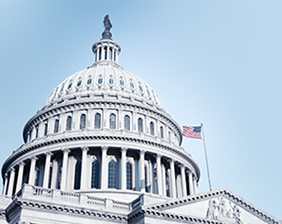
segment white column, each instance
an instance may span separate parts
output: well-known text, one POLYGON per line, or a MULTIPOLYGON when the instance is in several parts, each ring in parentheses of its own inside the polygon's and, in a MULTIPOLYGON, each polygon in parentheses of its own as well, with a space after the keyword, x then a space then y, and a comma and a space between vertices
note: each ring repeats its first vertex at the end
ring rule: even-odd
POLYGON ((63 154, 63 159, 62 168, 61 181, 61 185, 60 189, 64 191, 66 188, 66 184, 68 164, 68 155, 70 151, 69 149, 65 148, 63 150, 62 148, 63 154))
POLYGON ((101 48, 97 47, 96 56, 96 61, 94 62, 98 62, 100 59, 99 60, 100 49, 101 48))
POLYGON ((36 129, 34 125, 32 128, 31 138, 29 139, 31 140, 35 139, 36 135, 36 129))
POLYGON ((81 180, 80 189, 83 190, 87 189, 87 153, 89 149, 88 147, 83 147, 81 148, 82 150, 82 155, 81 172, 81 180))
POLYGON ((194 175, 193 181, 194 185, 194 193, 197 194, 198 193, 197 184, 197 179, 194 175))
POLYGON ((6 195, 11 196, 12 196, 14 184, 15 173, 15 169, 12 167, 10 170, 9 183, 8 190, 8 194, 6 195))
POLYGON ((116 58, 115 56, 116 60, 116 63, 118 63, 118 52, 116 50, 115 52, 116 58))
POLYGON ((101 54, 102 52, 101 56, 101 60, 105 60, 105 53, 104 46, 102 46, 101 49, 101 54))
POLYGON ((186 183, 185 168, 183 164, 182 164, 180 168, 181 170, 181 175, 182 185, 182 189, 183 195, 182 195, 183 197, 187 196, 187 188, 186 183))
POLYGON ((45 155, 45 164, 44 173, 43 186, 44 188, 48 188, 49 177, 50 167, 51 156, 54 155, 50 152, 46 152, 45 155))
POLYGON ((106 146, 102 146, 101 148, 102 152, 101 167, 102 168, 101 171, 101 189, 107 189, 107 171, 108 171, 106 162, 107 154, 108 147, 106 146))
POLYGON ((7 173, 5 173, 4 178, 4 186, 2 194, 5 195, 6 195, 8 181, 8 177, 7 173))
POLYGON ((24 168, 25 163, 21 161, 19 164, 19 167, 17 181, 16 192, 17 192, 21 189, 22 185, 23 174, 24 168))
POLYGON ((109 46, 107 46, 106 50, 107 48, 106 52, 107 56, 107 60, 110 60, 109 55, 110 57, 109 52, 109 46))
POLYGON ((166 173, 165 166, 166 165, 162 164, 162 180, 163 192, 163 196, 166 196, 166 173))
POLYGON ((175 189, 176 185, 175 180, 176 180, 175 177, 175 168, 174 161, 172 158, 170 161, 170 169, 171 173, 170 171, 171 177, 171 196, 172 198, 176 198, 176 187, 175 189))
POLYGON ((193 183, 192 172, 190 171, 188 171, 189 186, 190 195, 193 195, 194 194, 193 183))
POLYGON ((139 182, 141 192, 145 192, 145 172, 144 161, 145 151, 143 150, 140 151, 139 166, 139 170, 140 180, 140 184, 139 182))
POLYGON ((157 163, 157 181, 158 193, 159 195, 163 195, 162 190, 162 183, 161 179, 162 181, 161 168, 161 156, 162 155, 158 154, 156 159, 157 163))
POLYGON ((55 119, 56 118, 52 117, 48 119, 48 129, 47 134, 50 135, 48 134, 53 134, 54 132, 54 125, 55 119))
POLYGON ((28 184, 30 185, 34 185, 35 180, 35 176, 36 170, 35 172, 36 161, 38 158, 34 156, 30 159, 31 161, 30 168, 29 177, 28 184))
POLYGON ((56 188, 57 180, 58 167, 58 163, 57 160, 53 160, 52 165, 52 175, 51 184, 51 188, 54 189, 56 188))
POLYGON ((121 188, 122 190, 126 190, 127 181, 126 176, 126 156, 127 148, 123 147, 121 149, 121 188))

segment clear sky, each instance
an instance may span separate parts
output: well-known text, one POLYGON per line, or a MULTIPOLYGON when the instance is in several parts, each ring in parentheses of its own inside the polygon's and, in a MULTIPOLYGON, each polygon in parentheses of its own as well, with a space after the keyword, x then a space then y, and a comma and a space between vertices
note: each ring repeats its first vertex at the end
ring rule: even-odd
MULTIPOLYGON (((122 49, 118 63, 125 69, 142 78, 155 90, 165 109, 181 125, 196 125, 203 122, 213 189, 227 188, 277 218, 282 219, 281 209, 282 205, 281 177, 282 163, 281 135, 282 55, 282 12, 282 1, 265 0, 223 1, 204 0, 162 1, 22 1, 0 1, 0 65, 1 83, 0 94, 1 116, 0 135, 1 147, 0 160, 2 164, 8 156, 23 143, 22 131, 25 124, 43 105, 50 92, 67 77, 91 65, 94 59, 91 49, 92 44, 101 38, 104 15, 109 14, 112 24, 113 39, 121 45, 122 49)), ((201 174, 199 192, 209 191, 202 140, 184 139, 182 146, 190 153, 200 166, 201 174)))

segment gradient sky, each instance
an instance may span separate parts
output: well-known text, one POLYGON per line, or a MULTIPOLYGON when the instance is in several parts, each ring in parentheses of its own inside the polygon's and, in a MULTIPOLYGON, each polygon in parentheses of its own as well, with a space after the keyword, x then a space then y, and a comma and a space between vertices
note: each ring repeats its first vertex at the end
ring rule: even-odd
MULTIPOLYGON (((282 54, 282 1, 265 0, 223 1, 204 0, 162 1, 6 1, 0 1, 0 57, 1 81, 0 96, 1 108, 0 113, 1 121, 0 132, 1 150, 0 159, 1 165, 9 155, 23 143, 22 131, 25 124, 43 105, 50 92, 67 77, 93 64, 94 59, 91 49, 92 44, 100 39, 103 31, 103 17, 109 14, 112 24, 113 39, 121 45, 122 49, 118 63, 124 68, 145 80, 156 92, 164 108, 181 125, 197 125, 203 122, 206 140, 212 184, 212 189, 227 188, 277 218, 282 219, 281 210, 282 206, 281 179, 282 162, 281 136, 282 54)), ((189 139, 185 138, 182 145, 197 162, 201 170, 199 192, 209 191, 203 145, 201 140, 189 139)))

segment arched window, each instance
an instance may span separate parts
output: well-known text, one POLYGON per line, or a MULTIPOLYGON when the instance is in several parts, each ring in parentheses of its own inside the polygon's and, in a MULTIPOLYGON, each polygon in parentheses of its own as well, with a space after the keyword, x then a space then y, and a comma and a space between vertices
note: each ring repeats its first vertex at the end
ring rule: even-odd
POLYGON ((116 115, 112 113, 110 116, 110 120, 109 123, 110 125, 110 129, 116 129, 116 115))
POLYGON ((126 163, 126 167, 127 181, 127 189, 133 190, 132 189, 132 164, 130 163, 126 163))
POLYGON ((44 128, 44 135, 45 137, 48 133, 48 122, 46 120, 44 128))
POLYGON ((95 119, 94 128, 96 129, 100 129, 101 127, 101 114, 100 113, 96 113, 95 115, 95 119))
POLYGON ((154 135, 154 123, 152 122, 150 122, 150 134, 153 135, 154 135))
POLYGON ((130 118, 127 114, 124 118, 124 129, 129 131, 130 129, 130 118))
POLYGON ((35 127, 36 131, 36 138, 38 138, 39 126, 38 125, 35 127))
POLYGON ((168 140, 171 141, 171 134, 172 133, 168 132, 168 140))
POLYGON ((92 163, 92 168, 91 183, 91 188, 97 188, 95 189, 99 188, 99 181, 100 167, 99 160, 98 162, 97 160, 92 163))
POLYGON ((116 162, 112 160, 112 161, 109 162, 108 169, 108 188, 116 188, 116 162))
POLYGON ((56 119, 54 125, 54 133, 58 133, 59 129, 59 119, 56 119))
POLYGON ((161 138, 165 138, 164 137, 163 127, 161 125, 160 130, 160 134, 161 138))
POLYGON ((85 114, 81 114, 80 121, 80 128, 81 130, 86 128, 86 115, 85 114))
POLYGON ((139 118, 138 121, 138 132, 143 132, 143 122, 142 118, 139 118))
POLYGON ((67 119, 66 129, 67 131, 72 129, 72 117, 70 116, 68 116, 67 119))
POLYGON ((80 189, 81 169, 81 161, 77 161, 75 169, 75 178, 74 185, 74 189, 80 189))

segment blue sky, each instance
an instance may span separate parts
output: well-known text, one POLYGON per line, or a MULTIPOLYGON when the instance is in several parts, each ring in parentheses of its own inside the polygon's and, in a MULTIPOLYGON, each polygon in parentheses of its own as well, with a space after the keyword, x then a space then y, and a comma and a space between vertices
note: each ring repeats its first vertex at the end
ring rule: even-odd
MULTIPOLYGON (((0 129, 1 151, 0 160, 2 164, 8 156, 23 143, 22 130, 25 124, 43 105, 50 92, 68 76, 91 65, 94 59, 91 49, 92 44, 101 38, 103 17, 109 13, 112 24, 113 39, 121 45, 122 49, 118 63, 125 69, 137 75, 147 82, 157 93, 164 107, 180 125, 196 125, 204 122, 204 127, 213 189, 227 188, 234 192, 275 217, 281 219, 282 196, 281 189, 282 152, 280 142, 282 121, 281 117, 282 49, 281 13, 282 1, 247 1, 212 1, 192 0, 174 1, 100 1, 0 1, 0 23, 1 31, 0 42, 1 106, 0 115, 2 119, 0 129)), ((202 173, 198 192, 209 191, 206 172, 202 140, 184 139, 183 146, 199 164, 202 173)))

